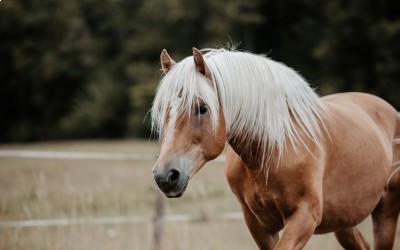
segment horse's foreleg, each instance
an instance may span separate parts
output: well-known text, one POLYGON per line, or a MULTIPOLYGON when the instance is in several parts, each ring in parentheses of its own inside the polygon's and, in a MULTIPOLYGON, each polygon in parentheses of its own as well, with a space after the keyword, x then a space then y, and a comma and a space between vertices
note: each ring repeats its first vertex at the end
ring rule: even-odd
POLYGON ((276 245, 279 239, 279 236, 277 232, 272 232, 265 227, 265 226, 261 224, 248 208, 247 206, 242 204, 242 209, 245 221, 249 229, 252 236, 259 248, 259 249, 264 250, 273 250, 276 245))
POLYGON ((304 248, 306 244, 311 237, 320 220, 320 213, 318 208, 307 203, 303 203, 296 208, 293 212, 286 220, 285 226, 283 230, 281 238, 278 243, 275 250, 300 249, 304 248))

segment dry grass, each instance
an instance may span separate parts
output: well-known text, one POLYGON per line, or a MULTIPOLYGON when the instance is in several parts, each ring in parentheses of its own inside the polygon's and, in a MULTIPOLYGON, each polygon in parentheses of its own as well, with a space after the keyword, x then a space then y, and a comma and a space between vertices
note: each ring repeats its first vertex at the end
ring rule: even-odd
MULTIPOLYGON (((155 197, 151 172, 153 161, 113 161, 0 158, 0 221, 37 219, 135 215, 152 216, 155 197)), ((142 224, 60 226, 33 228, 14 228, 0 229, 0 249, 111 249, 152 249, 152 223, 142 224)), ((166 223, 164 228, 163 249, 257 249, 243 221, 212 221, 192 223, 188 222, 166 223)), ((222 163, 213 162, 206 165, 191 182, 185 196, 180 199, 165 200, 167 213, 211 213, 241 211, 226 182, 222 163)), ((15 145, 0 145, 0 149, 14 149, 104 152, 131 152, 156 153, 158 146, 146 142, 124 141, 95 141, 93 142, 78 142, 46 143, 15 145)), ((306 249, 341 249, 331 234, 323 236, 314 236, 306 249)), ((362 225, 362 229, 371 242, 372 235, 371 223, 368 221, 362 225)), ((400 249, 398 241, 395 249, 400 249)))

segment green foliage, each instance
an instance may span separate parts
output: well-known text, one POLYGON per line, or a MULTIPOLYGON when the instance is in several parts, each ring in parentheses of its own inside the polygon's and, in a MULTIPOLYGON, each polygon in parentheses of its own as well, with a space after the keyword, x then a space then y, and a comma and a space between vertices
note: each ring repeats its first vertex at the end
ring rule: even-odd
POLYGON ((76 95, 73 101, 71 112, 62 118, 60 124, 61 131, 60 137, 68 138, 73 137, 78 138, 90 136, 91 137, 119 137, 125 135, 126 125, 126 118, 129 111, 129 97, 126 92, 124 87, 116 83, 111 79, 109 79, 107 74, 101 74, 94 79, 90 81, 85 87, 84 91, 76 95))
POLYGON ((193 46, 201 48, 225 45, 229 42, 242 42, 240 48, 259 53, 263 53, 296 69, 324 94, 345 91, 362 91, 376 94, 386 99, 400 110, 400 83, 400 5, 398 1, 383 0, 377 1, 358 0, 352 1, 337 0, 329 1, 316 0, 290 1, 232 0, 228 1, 194 0, 111 0, 61 1, 45 0, 37 1, 15 0, 2 0, 0 4, 0 130, 0 141, 46 140, 63 138, 149 136, 148 123, 145 117, 150 107, 157 84, 161 76, 159 69, 159 53, 165 47, 177 61, 189 55, 193 46))

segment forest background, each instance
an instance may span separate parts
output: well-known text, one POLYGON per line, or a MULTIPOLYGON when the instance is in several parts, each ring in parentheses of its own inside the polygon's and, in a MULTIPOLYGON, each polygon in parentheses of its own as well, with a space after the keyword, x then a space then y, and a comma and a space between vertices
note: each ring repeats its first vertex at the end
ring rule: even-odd
POLYGON ((347 91, 358 91, 371 93, 386 99, 400 111, 400 1, 386 0, 331 0, 286 0, 282 1, 240 0, 221 1, 209 0, 84 0, 55 1, 51 0, 1 0, 0 8, 0 141, 6 142, 93 138, 149 137, 148 112, 161 76, 159 56, 162 49, 166 48, 174 59, 178 61, 191 54, 191 47, 205 48, 224 46, 228 43, 240 43, 239 49, 266 54, 272 59, 283 62, 303 75, 317 91, 321 95, 347 91))

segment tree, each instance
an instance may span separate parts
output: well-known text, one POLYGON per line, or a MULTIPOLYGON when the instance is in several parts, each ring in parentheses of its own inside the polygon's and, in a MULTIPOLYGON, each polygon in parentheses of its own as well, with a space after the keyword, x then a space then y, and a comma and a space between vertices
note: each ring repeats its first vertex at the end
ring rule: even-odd
POLYGON ((146 115, 150 107, 159 80, 162 76, 159 64, 159 54, 165 47, 177 61, 191 54, 191 48, 217 47, 232 43, 241 43, 239 48, 257 53, 263 53, 296 69, 322 94, 346 91, 362 91, 376 94, 386 99, 399 109, 400 49, 400 2, 387 0, 323 1, 302 0, 268 1, 255 0, 245 1, 150 0, 82 1, 75 0, 58 2, 50 0, 33 1, 15 0, 0 2, 0 32, 1 36, 0 57, 0 141, 18 141, 75 138, 138 136, 148 137, 149 131, 146 115))

